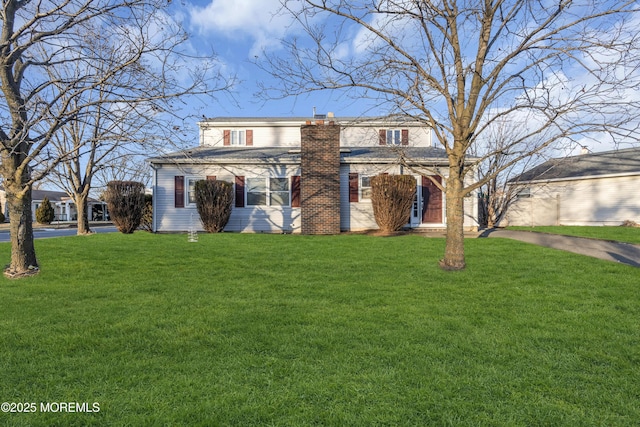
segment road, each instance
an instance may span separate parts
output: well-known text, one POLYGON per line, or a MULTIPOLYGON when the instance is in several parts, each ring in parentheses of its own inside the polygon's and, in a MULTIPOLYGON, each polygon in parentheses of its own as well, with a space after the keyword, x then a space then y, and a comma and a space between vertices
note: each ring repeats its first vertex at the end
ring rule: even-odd
MULTIPOLYGON (((34 228, 34 235, 35 239, 73 236, 77 234, 77 228, 34 228)), ((116 227, 112 226, 97 226, 90 229, 97 233, 117 232, 116 227)), ((4 229, 0 231, 0 242, 9 242, 10 238, 9 229, 4 229)))

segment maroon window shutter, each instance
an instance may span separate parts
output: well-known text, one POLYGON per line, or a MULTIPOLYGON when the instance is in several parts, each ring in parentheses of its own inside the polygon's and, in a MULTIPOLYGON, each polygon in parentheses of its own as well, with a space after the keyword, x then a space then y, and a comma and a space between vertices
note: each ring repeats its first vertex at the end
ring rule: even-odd
POLYGON ((349 173, 349 202, 359 202, 359 180, 358 173, 349 173))
POLYGON ((209 175, 205 177, 207 178, 205 179, 210 180, 216 180, 216 176, 210 175, 209 175))
POLYGON ((174 195, 175 199, 174 200, 174 204, 175 208, 184 208, 185 204, 184 181, 184 176, 175 176, 174 195))
POLYGON ((230 140, 230 130, 223 130, 223 145, 226 146, 230 146, 231 141, 230 140))
POLYGON ((301 206, 300 195, 300 185, 301 179, 300 181, 301 176, 292 176, 291 179, 291 207, 299 207, 301 206))
POLYGON ((253 130, 247 129, 249 130, 246 130, 245 140, 246 146, 253 146, 253 130))
POLYGON ((409 130, 407 129, 402 129, 401 132, 401 145, 403 145, 405 146, 409 144, 409 130))
POLYGON ((244 196, 245 180, 244 176, 236 176, 235 179, 235 207, 244 207, 244 196))
POLYGON ((379 132, 379 145, 386 145, 386 129, 380 129, 379 132))

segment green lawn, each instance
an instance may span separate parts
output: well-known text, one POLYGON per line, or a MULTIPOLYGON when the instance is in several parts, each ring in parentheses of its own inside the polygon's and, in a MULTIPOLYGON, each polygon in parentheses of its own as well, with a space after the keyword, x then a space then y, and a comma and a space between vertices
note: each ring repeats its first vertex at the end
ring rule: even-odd
POLYGON ((608 226, 541 226, 531 227, 513 226, 507 228, 511 230, 518 230, 540 232, 573 236, 584 237, 598 239, 623 242, 636 244, 640 244, 640 228, 634 227, 608 226))
MULTIPOLYGON (((200 235, 199 243, 188 243, 185 235, 153 235, 142 232, 127 236, 117 234, 40 240, 36 243, 42 270, 37 277, 16 281, 0 279, 0 402, 51 402, 98 402, 98 413, 0 413, 0 425, 23 426, 77 425, 300 426, 386 425, 633 426, 640 420, 640 324, 639 269, 503 239, 468 239, 466 272, 442 272, 437 266, 445 241, 412 235, 389 238, 357 235, 317 236, 238 234, 200 235)), ((9 245, 1 244, 0 255, 9 260, 9 245)))

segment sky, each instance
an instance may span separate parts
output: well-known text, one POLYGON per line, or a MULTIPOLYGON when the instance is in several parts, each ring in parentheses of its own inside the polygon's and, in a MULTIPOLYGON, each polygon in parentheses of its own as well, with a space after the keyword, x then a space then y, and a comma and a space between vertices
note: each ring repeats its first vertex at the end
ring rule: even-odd
MULTIPOLYGON (((213 51, 217 54, 220 64, 225 73, 236 75, 239 81, 232 93, 235 102, 227 96, 221 95, 217 102, 206 105, 198 116, 212 117, 225 116, 258 117, 298 116, 307 117, 312 115, 314 111, 321 113, 333 112, 337 117, 384 114, 385 112, 371 105, 363 105, 362 101, 356 101, 346 96, 326 91, 277 100, 264 100, 257 97, 260 82, 275 82, 273 78, 254 64, 255 60, 263 55, 264 50, 277 55, 282 49, 280 39, 303 34, 290 17, 277 13, 282 0, 181 0, 172 3, 174 17, 190 35, 190 42, 194 49, 202 52, 213 51)), ((612 149, 612 145, 589 143, 591 151, 601 151, 612 149)), ((357 51, 358 34, 351 34, 352 39, 344 44, 350 44, 352 51, 357 51)))
POLYGON ((317 114, 332 112, 337 116, 358 116, 363 114, 362 107, 354 104, 354 100, 329 92, 321 92, 278 100, 266 101, 257 97, 260 82, 271 82, 275 80, 255 64, 256 57, 260 57, 264 50, 277 53, 280 48, 280 39, 296 32, 291 18, 277 14, 281 0, 184 0, 176 6, 175 19, 182 20, 182 24, 191 36, 193 47, 203 52, 214 50, 225 71, 238 77, 239 82, 232 94, 237 102, 233 102, 225 96, 221 97, 219 103, 209 106, 202 111, 206 117, 230 116, 247 117, 279 117, 296 116, 303 117, 312 116, 315 107, 317 114))

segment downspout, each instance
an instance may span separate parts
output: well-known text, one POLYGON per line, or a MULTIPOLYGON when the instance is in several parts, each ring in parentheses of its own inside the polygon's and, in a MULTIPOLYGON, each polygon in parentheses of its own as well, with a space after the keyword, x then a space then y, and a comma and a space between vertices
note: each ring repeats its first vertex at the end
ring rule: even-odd
POLYGON ((153 175, 152 198, 152 232, 155 233, 157 232, 157 211, 156 207, 157 199, 157 192, 158 180, 157 171, 158 167, 153 163, 151 163, 151 167, 153 171, 153 175))

